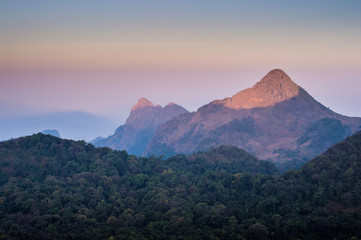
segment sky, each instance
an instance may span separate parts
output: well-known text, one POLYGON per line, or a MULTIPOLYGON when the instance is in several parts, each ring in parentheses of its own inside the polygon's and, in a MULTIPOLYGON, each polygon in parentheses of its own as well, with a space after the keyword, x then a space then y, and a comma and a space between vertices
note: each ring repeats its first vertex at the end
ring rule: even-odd
POLYGON ((145 97, 154 103, 164 106, 169 102, 174 102, 192 111, 213 100, 225 98, 253 85, 274 68, 281 68, 298 84, 324 105, 341 114, 361 117, 361 1, 355 0, 342 1, 336 0, 305 1, 227 0, 223 1, 205 0, 194 1, 186 0, 70 0, 55 1, 41 0, 0 0, 0 140, 40 131, 44 128, 56 128, 68 138, 89 140, 100 135, 107 136, 126 120, 132 106, 141 97, 145 97), (49 115, 60 119, 63 112, 65 121, 69 122, 79 113, 108 125, 95 131, 86 123, 82 132, 70 131, 69 124, 46 122, 42 125, 30 124, 36 119, 49 119, 49 115))

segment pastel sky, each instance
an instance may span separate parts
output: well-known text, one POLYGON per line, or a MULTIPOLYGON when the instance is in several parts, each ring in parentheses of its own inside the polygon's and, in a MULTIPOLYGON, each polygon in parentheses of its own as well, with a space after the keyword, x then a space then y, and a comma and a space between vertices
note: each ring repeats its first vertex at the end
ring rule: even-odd
MULTIPOLYGON (((361 0, 282 1, 250 0, 201 1, 179 0, 64 0, 60 1, 38 0, 0 0, 0 119, 23 119, 58 112, 80 111, 106 118, 112 122, 107 129, 102 132, 104 136, 110 134, 116 126, 123 124, 130 111, 131 106, 142 96, 157 104, 165 105, 171 100, 191 111, 213 100, 231 96, 237 92, 253 85, 274 68, 281 68, 298 84, 324 105, 341 114, 352 116, 361 116, 361 0)), ((69 138, 81 139, 82 136, 68 134, 69 138)), ((0 125, 0 140, 4 138, 0 125)))

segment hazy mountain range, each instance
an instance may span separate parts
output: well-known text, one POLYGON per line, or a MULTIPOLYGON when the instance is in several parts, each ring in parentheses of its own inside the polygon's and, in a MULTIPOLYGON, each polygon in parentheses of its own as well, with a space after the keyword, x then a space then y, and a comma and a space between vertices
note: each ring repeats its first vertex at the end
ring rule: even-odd
POLYGON ((280 164, 296 167, 323 152, 329 147, 355 132, 361 129, 361 118, 343 116, 332 111, 318 102, 302 88, 292 81, 286 73, 279 69, 274 69, 252 87, 239 92, 233 96, 220 100, 216 100, 199 108, 196 112, 189 113, 183 108, 175 104, 169 104, 165 107, 155 106, 143 97, 133 107, 130 115, 125 124, 117 129, 114 134, 106 139, 98 139, 92 142, 97 146, 108 146, 115 149, 126 150, 131 154, 144 155, 162 155, 169 156, 179 153, 190 153, 226 144, 240 147, 262 159, 270 160, 280 164))

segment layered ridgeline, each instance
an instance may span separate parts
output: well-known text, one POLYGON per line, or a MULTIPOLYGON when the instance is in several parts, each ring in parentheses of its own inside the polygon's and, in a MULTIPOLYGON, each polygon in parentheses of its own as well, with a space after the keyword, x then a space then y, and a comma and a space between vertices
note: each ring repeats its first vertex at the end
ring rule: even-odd
POLYGON ((281 175, 269 175, 275 172, 275 167, 271 162, 258 160, 247 152, 230 146, 223 146, 207 152, 199 152, 190 156, 178 155, 166 160, 155 157, 146 157, 138 158, 128 154, 124 151, 113 151, 108 148, 96 148, 82 141, 71 141, 40 134, 0 143, 0 235, 2 239, 187 239, 357 239, 361 237, 361 131, 333 147, 298 170, 289 171, 281 175))
POLYGON ((281 70, 275 69, 270 72, 259 82, 251 88, 243 90, 232 97, 214 101, 200 108, 195 112, 181 115, 159 126, 154 136, 146 148, 145 155, 153 154, 170 156, 177 153, 190 153, 226 144, 236 146, 254 154, 259 158, 274 161, 285 168, 301 166, 305 162, 323 152, 329 147, 355 132, 361 129, 361 118, 348 117, 335 113, 318 102, 303 89, 291 80, 289 76, 281 70))
POLYGON ((120 150, 125 150, 132 154, 138 155, 142 155, 150 140, 153 136, 157 127, 158 127, 165 122, 184 113, 188 113, 188 111, 176 104, 170 103, 163 108, 159 105, 154 106, 154 104, 145 98, 140 98, 136 104, 132 107, 130 115, 126 121, 126 123, 118 128, 113 135, 106 138, 98 138, 92 141, 91 143, 98 147, 106 146, 120 150))

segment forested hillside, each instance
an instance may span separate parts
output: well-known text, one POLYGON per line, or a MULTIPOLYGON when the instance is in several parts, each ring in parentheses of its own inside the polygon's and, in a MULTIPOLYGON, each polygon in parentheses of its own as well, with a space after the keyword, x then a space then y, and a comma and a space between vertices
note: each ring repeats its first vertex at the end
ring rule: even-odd
POLYGON ((113 151, 107 148, 96 148, 81 141, 76 142, 40 134, 0 143, 0 239, 218 239, 348 239, 361 236, 361 132, 330 149, 324 154, 308 163, 300 170, 287 172, 280 176, 272 163, 258 160, 247 152, 231 146, 223 146, 207 152, 199 152, 190 156, 178 155, 166 160, 155 157, 136 157, 123 151, 113 151))

